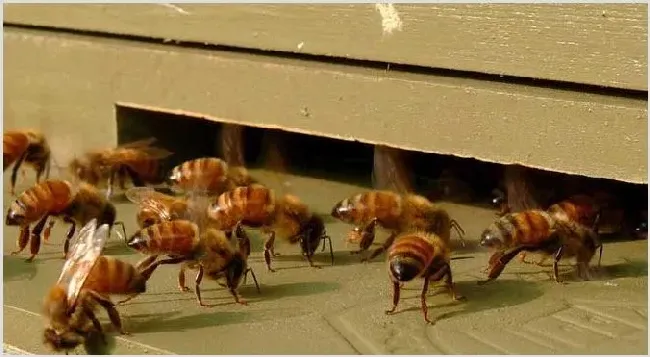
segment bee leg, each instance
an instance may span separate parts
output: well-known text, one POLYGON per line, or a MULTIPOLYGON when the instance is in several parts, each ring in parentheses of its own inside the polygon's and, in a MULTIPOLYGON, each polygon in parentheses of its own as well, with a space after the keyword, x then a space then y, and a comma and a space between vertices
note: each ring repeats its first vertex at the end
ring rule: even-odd
MULTIPOLYGON (((125 239, 125 243, 128 238, 126 234, 126 232, 124 222, 120 221, 115 221, 113 224, 113 226, 121 226, 122 229, 123 239, 125 239)), ((118 234, 119 236, 119 232, 118 230, 118 234)))
POLYGON ((543 263, 549 258, 546 256, 542 256, 535 264, 541 267, 545 265, 543 263))
POLYGON ((323 241, 323 246, 325 246, 325 240, 326 238, 329 243, 330 252, 331 258, 331 264, 333 267, 334 263, 334 256, 333 252, 332 243, 331 237, 327 236, 324 236, 323 241))
POLYGON ((382 246, 374 250, 372 254, 367 258, 362 259, 362 262, 369 261, 367 260, 372 260, 373 258, 387 250, 393 243, 398 233, 394 232, 393 232, 386 240, 382 246))
POLYGON ((137 187, 141 187, 146 186, 144 182, 134 170, 127 166, 124 166, 124 170, 131 180, 133 185, 137 187))
POLYGON ((69 217, 64 217, 63 220, 66 223, 72 224, 71 225, 67 233, 66 238, 64 245, 64 259, 66 258, 68 253, 69 249, 70 242, 73 236, 74 236, 76 225, 75 221, 69 217))
POLYGON ((30 242, 30 250, 31 256, 26 261, 30 262, 33 260, 40 250, 41 242, 41 235, 45 225, 50 215, 45 215, 36 225, 32 231, 32 236, 30 242))
POLYGON ((118 184, 120 189, 122 190, 126 190, 126 176, 123 170, 120 170, 117 174, 118 184))
POLYGON ((50 220, 47 227, 45 228, 43 236, 45 241, 48 242, 51 234, 51 230, 54 225, 55 225, 56 221, 54 220, 50 220))
POLYGON ((21 227, 20 234, 17 242, 18 244, 18 250, 16 251, 11 252, 11 255, 15 255, 18 254, 24 250, 29 240, 30 234, 30 230, 29 226, 23 226, 25 227, 21 227))
POLYGON ((235 227, 234 231, 235 235, 238 240, 240 248, 240 250, 247 258, 250 254, 251 249, 250 246, 250 239, 248 235, 244 230, 241 224, 241 222, 238 222, 235 227))
POLYGON ((136 271, 140 272, 144 270, 145 268, 149 266, 157 259, 158 255, 151 255, 146 257, 140 261, 135 265, 136 271))
POLYGON ((259 285, 254 272, 252 268, 248 268, 246 271, 244 278, 244 285, 246 282, 246 278, 248 274, 248 272, 250 272, 256 286, 256 288, 259 294, 261 294, 261 289, 260 291, 259 285))
POLYGON ((462 295, 458 294, 455 288, 455 284, 453 282, 452 273, 451 268, 449 264, 446 264, 446 268, 445 283, 453 300, 456 301, 463 301, 467 299, 462 295))
POLYGON ((94 327, 101 336, 102 342, 107 345, 106 337, 103 332, 103 330, 101 324, 97 318, 94 312, 89 308, 85 306, 82 306, 83 310, 86 315, 91 321, 94 327))
POLYGON ((264 249, 264 254, 265 262, 267 266, 267 270, 271 272, 275 272, 275 270, 271 268, 271 252, 273 248, 275 239, 275 232, 271 231, 268 234, 266 242, 265 240, 264 249))
POLYGON ((391 309, 389 310, 385 310, 386 315, 387 314, 393 314, 395 311, 398 305, 400 298, 400 292, 401 284, 398 282, 393 282, 393 305, 391 309))
POLYGON ((504 252, 497 252, 493 254, 490 258, 488 270, 488 279, 481 281, 476 282, 479 285, 483 285, 499 277, 502 272, 507 264, 522 251, 530 249, 531 250, 536 248, 536 246, 521 246, 512 248, 504 252))
POLYGON ((236 287, 232 274, 228 273, 226 275, 226 282, 230 292, 233 296, 235 300, 236 303, 243 305, 247 305, 247 301, 241 298, 238 293, 236 287))
POLYGON ((17 175, 18 171, 22 165, 27 155, 27 151, 24 152, 13 166, 11 178, 10 193, 11 195, 15 195, 15 186, 17 178, 17 175))
POLYGON ((109 200, 111 199, 113 191, 113 188, 115 176, 116 173, 114 169, 110 169, 107 185, 106 199, 109 200))
POLYGON ((171 264, 178 264, 188 259, 182 256, 176 256, 156 261, 141 271, 140 274, 146 279, 144 280, 149 280, 152 273, 156 270, 158 266, 162 265, 171 264))
POLYGON ((553 269, 553 273, 554 279, 557 283, 561 283, 560 278, 559 280, 558 265, 559 261, 561 258, 563 254, 564 247, 562 245, 556 252, 554 256, 553 269))
POLYGON ((88 292, 92 298, 106 310, 108 314, 112 324, 117 328, 122 335, 130 335, 130 333, 126 332, 123 328, 121 320, 119 313, 112 302, 107 298, 94 291, 90 290, 88 292))
POLYGON ((465 232, 462 228, 457 221, 452 219, 450 222, 451 226, 455 229, 458 235, 461 242, 461 244, 463 248, 466 247, 466 242, 464 238, 465 232))
POLYGON ((200 306, 205 306, 202 301, 201 297, 200 284, 202 280, 203 276, 204 270, 202 265, 199 265, 199 270, 196 276, 195 281, 195 294, 198 302, 200 306))
POLYGON ((181 292, 188 292, 191 290, 186 286, 185 281, 185 266, 183 265, 180 266, 178 277, 178 287, 181 292))
POLYGON ((429 283, 429 279, 424 279, 424 283, 423 288, 421 294, 421 308, 426 322, 431 324, 433 323, 428 317, 428 309, 426 301, 426 297, 428 290, 429 283))

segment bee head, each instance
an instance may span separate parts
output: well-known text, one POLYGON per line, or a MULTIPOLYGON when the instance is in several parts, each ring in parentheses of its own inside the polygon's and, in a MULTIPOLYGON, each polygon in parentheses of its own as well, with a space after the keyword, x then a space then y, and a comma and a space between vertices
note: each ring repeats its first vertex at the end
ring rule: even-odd
POLYGON ((73 350, 78 346, 84 343, 84 336, 78 333, 71 331, 67 331, 60 334, 51 328, 45 328, 43 335, 43 341, 45 345, 56 352, 73 350))
POLYGON ((300 236, 300 242, 302 250, 305 254, 313 255, 315 251, 318 247, 321 241, 325 235, 325 227, 322 218, 316 215, 312 215, 310 219, 304 224, 299 234, 300 236))
POLYGON ((342 221, 349 221, 351 212, 353 209, 353 205, 349 199, 345 199, 334 206, 331 212, 331 216, 342 221))
POLYGON ((112 227, 115 222, 116 218, 116 209, 114 205, 110 203, 107 203, 103 208, 101 215, 100 220, 98 220, 98 225, 105 224, 107 224, 112 227))
POLYGON ((145 230, 140 230, 132 235, 128 240, 127 242, 127 246, 138 251, 142 251, 146 250, 147 246, 147 238, 144 236, 143 231, 145 230))
POLYGON ((5 224, 8 226, 17 226, 22 225, 25 220, 26 209, 23 203, 16 199, 11 205, 6 216, 5 224))
POLYGON ((399 259, 394 259, 389 262, 389 268, 392 278, 400 282, 407 282, 412 280, 418 276, 421 271, 419 263, 410 258, 403 258, 399 259))
POLYGON ((504 243, 503 242, 501 234, 494 230, 488 228, 481 233, 479 244, 482 246, 488 248, 498 249, 502 247, 504 243))
POLYGON ((500 207, 505 201, 505 194, 501 191, 497 189, 496 189, 492 191, 492 193, 493 197, 491 201, 492 205, 496 207, 500 207))
POLYGON ((180 167, 177 166, 172 169, 170 173, 167 177, 166 179, 166 183, 171 186, 177 185, 182 176, 181 173, 180 167))

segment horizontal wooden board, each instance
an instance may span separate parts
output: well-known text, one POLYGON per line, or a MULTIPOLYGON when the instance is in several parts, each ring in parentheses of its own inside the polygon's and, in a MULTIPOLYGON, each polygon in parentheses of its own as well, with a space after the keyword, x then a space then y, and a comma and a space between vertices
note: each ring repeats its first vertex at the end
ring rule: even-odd
POLYGON ((88 4, 58 5, 4 4, 4 22, 90 30, 259 49, 306 53, 504 75, 555 80, 647 91, 647 4, 397 4, 390 8, 377 9, 373 4, 340 5, 316 5, 152 4, 88 4))
POLYGON ((52 136, 55 158, 62 162, 84 149, 116 143, 114 104, 120 103, 158 110, 189 113, 211 120, 280 129, 420 151, 448 154, 501 163, 515 163, 562 172, 647 184, 647 101, 455 78, 419 75, 223 52, 205 51, 160 45, 143 45, 135 41, 112 40, 28 30, 4 29, 4 127, 35 125, 52 136))

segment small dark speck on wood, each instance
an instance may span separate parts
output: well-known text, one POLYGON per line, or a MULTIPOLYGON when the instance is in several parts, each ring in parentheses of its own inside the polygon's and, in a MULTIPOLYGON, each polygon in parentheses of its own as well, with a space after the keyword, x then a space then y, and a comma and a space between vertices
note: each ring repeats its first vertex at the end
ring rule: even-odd
POLYGON ((310 117, 310 113, 307 107, 303 107, 300 112, 304 117, 310 117))

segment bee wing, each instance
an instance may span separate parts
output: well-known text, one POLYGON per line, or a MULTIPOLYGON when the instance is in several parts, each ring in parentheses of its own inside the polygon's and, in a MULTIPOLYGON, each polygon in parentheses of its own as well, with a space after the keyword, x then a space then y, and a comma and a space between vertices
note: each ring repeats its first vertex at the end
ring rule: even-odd
POLYGON ((142 139, 130 142, 120 145, 116 146, 119 148, 143 148, 151 146, 158 139, 151 137, 150 138, 142 139))
POLYGON ((97 220, 93 219, 84 226, 79 232, 76 239, 72 244, 67 258, 58 281, 58 283, 67 287, 68 306, 73 306, 84 283, 95 263, 97 258, 100 256, 109 234, 109 224, 104 224, 97 228, 97 220))
POLYGON ((172 218, 167 205, 162 200, 170 200, 174 198, 157 192, 152 187, 132 187, 126 191, 125 195, 129 201, 139 206, 139 209, 146 209, 150 210, 163 220, 171 220, 172 218))

